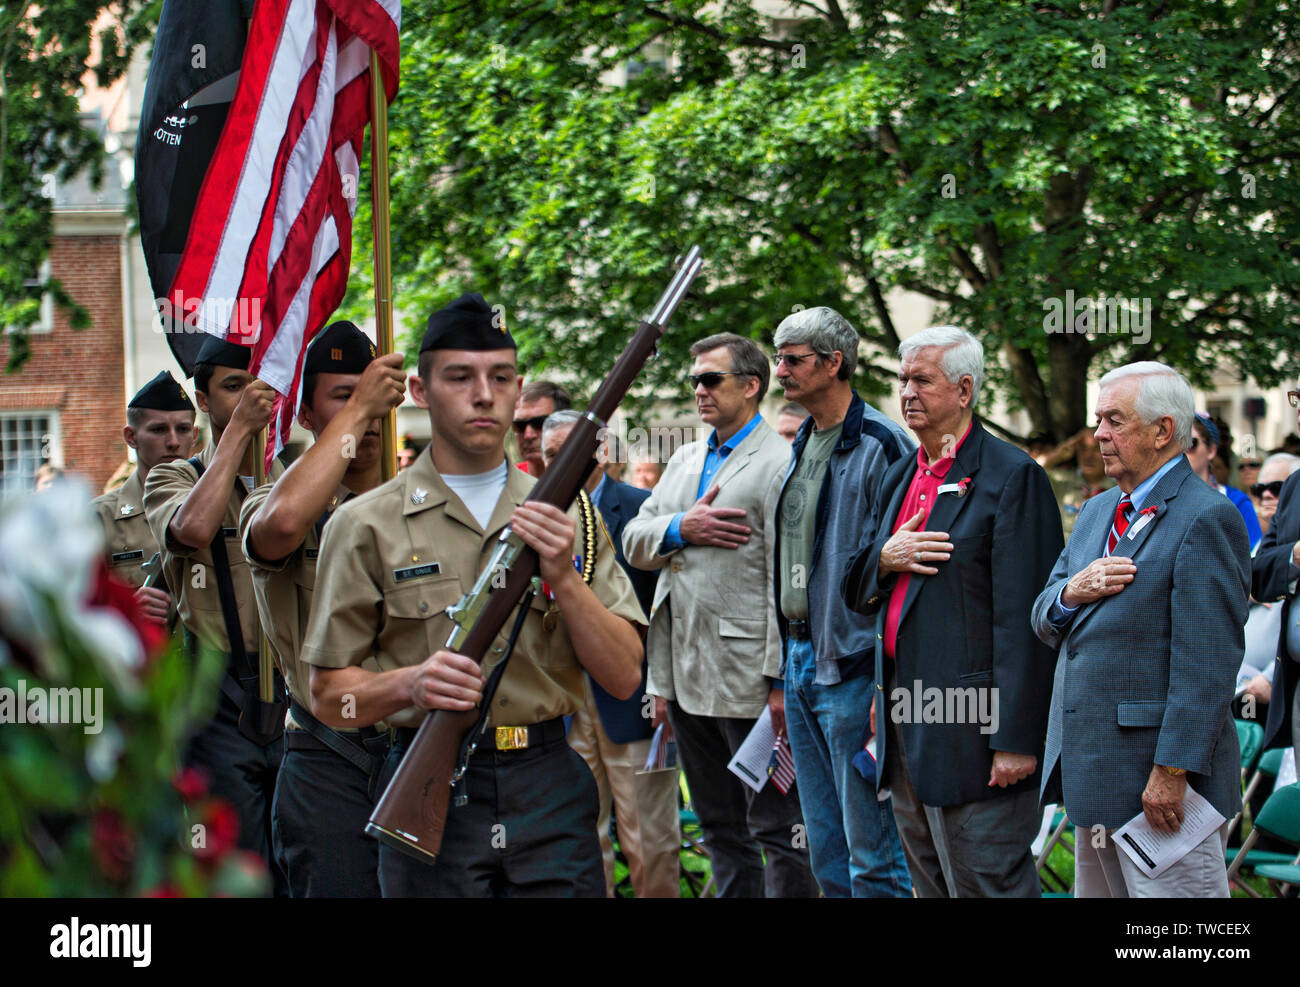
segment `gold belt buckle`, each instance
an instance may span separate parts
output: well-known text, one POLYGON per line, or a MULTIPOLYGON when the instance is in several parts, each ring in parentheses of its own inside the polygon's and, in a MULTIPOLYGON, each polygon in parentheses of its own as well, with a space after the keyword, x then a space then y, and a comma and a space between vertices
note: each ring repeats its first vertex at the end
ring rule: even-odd
POLYGON ((496 726, 495 731, 495 745, 497 750, 509 750, 526 749, 528 745, 528 726, 496 726))

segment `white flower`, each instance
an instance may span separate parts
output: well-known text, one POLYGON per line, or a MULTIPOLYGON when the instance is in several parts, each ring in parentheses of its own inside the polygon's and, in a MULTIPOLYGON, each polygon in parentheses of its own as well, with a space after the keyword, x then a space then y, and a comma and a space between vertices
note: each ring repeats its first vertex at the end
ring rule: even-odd
POLYGON ((93 736, 87 745, 85 753, 85 760, 87 771, 96 782, 105 783, 113 779, 117 771, 117 766, 125 746, 124 736, 115 724, 109 724, 99 733, 93 736))
POLYGON ((113 610, 85 607, 102 550, 104 537, 91 503, 91 491, 81 480, 60 480, 39 494, 21 494, 0 505, 0 631, 29 647, 55 675, 62 663, 54 645, 60 623, 79 638, 105 675, 127 695, 140 693, 133 673, 145 664, 143 646, 131 625, 113 610))

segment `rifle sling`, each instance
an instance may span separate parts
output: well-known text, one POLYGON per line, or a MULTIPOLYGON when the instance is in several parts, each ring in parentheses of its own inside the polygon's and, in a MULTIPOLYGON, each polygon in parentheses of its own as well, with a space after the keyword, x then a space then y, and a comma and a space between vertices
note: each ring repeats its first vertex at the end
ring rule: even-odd
MULTIPOLYGON (((378 758, 364 750, 361 745, 366 736, 358 733, 356 742, 325 724, 318 719, 290 695, 289 706, 294 719, 302 729, 335 753, 355 766, 369 777, 376 775, 383 762, 383 758, 378 758)), ((375 731, 371 730, 369 736, 376 736, 375 731)))
POLYGON ((468 756, 468 749, 471 743, 475 743, 479 735, 485 731, 493 699, 500 681, 508 664, 530 607, 535 592, 531 587, 521 600, 519 611, 511 630, 501 659, 495 667, 486 684, 481 702, 479 715, 471 729, 467 732, 461 742, 457 760, 457 764, 464 765, 468 756))
MULTIPOLYGON (((258 674, 256 667, 250 667, 244 641, 224 538, 220 525, 210 547, 216 574, 218 592, 227 636, 228 652, 231 657, 233 675, 240 679, 248 679, 258 674)), ((199 477, 203 476, 204 466, 196 455, 187 461, 195 468, 199 477)), ((237 481, 237 490, 243 484, 237 481)))

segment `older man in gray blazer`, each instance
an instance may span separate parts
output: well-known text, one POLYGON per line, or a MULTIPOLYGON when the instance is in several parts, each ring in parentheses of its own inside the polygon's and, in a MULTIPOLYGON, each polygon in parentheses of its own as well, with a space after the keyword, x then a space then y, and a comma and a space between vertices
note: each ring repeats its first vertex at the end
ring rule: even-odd
POLYGON ((694 362, 690 376, 700 417, 715 430, 707 440, 688 443, 674 453, 659 483, 624 530, 623 547, 630 565, 660 572, 647 640, 648 694, 656 697, 656 722, 666 714, 675 732, 682 764, 710 851, 719 897, 816 897, 796 788, 784 795, 770 782, 757 795, 726 767, 766 706, 771 709, 775 728, 784 733, 784 692, 780 679, 781 647, 774 602, 774 514, 791 448, 757 413, 770 378, 769 360, 752 340, 725 332, 701 340, 690 347, 694 362))
POLYGON ((1110 832, 1141 812, 1156 831, 1177 832, 1184 820, 1184 799, 1189 785, 1228 819, 1240 808, 1239 750, 1229 708, 1242 655, 1250 582, 1250 555, 1245 525, 1233 505, 1194 475, 1183 452, 1191 443, 1193 395, 1182 375, 1159 363, 1141 362, 1118 368, 1101 378, 1096 436, 1107 469, 1118 486, 1084 503, 1073 532, 1033 610, 1034 630, 1044 642, 1058 649, 1041 788, 1043 801, 1062 801, 1076 828, 1076 897, 1228 897, 1222 827, 1159 877, 1150 879, 1112 842, 1110 832))

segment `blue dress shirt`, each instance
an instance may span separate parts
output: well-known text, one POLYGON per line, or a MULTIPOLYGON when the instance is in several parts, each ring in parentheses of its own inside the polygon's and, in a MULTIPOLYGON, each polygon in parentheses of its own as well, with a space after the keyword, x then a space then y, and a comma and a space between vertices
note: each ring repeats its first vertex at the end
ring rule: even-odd
MULTIPOLYGON (((756 413, 745 425, 720 446, 717 442, 717 433, 716 428, 707 441, 708 449, 696 494, 697 499, 706 493, 714 477, 727 457, 757 426, 762 420, 761 414, 756 413)), ((682 548, 687 544, 680 534, 680 525, 684 512, 679 512, 672 519, 661 542, 658 554, 663 555, 682 548)))

